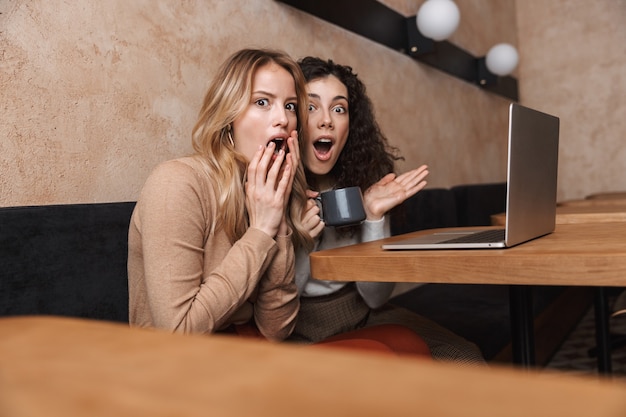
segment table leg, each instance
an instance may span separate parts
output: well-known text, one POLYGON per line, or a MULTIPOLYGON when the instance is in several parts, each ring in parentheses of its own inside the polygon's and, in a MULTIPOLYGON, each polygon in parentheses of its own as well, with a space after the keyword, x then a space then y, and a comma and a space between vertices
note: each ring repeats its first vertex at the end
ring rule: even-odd
POLYGON ((609 314, 608 297, 606 293, 606 288, 597 286, 594 290, 594 311, 595 321, 596 343, 598 370, 599 374, 612 374, 611 347, 609 323, 609 314))
POLYGON ((532 301, 532 287, 526 286, 511 285, 509 288, 511 331, 513 358, 514 363, 519 364, 525 367, 535 366, 534 322, 533 308, 532 301))

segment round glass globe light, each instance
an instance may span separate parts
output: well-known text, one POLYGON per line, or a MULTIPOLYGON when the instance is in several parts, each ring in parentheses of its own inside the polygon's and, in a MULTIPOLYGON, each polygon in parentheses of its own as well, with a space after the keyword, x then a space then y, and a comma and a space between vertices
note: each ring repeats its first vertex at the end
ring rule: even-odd
POLYGON ((506 43, 501 43, 493 46, 487 53, 485 62, 489 71, 496 75, 503 76, 510 74, 517 66, 519 59, 518 53, 515 47, 506 43))
POLYGON ((458 26, 460 21, 460 13, 456 4, 451 0, 427 0, 421 6, 418 11, 416 18, 416 23, 419 30, 423 35, 434 40, 439 41, 445 40, 454 33, 458 26))

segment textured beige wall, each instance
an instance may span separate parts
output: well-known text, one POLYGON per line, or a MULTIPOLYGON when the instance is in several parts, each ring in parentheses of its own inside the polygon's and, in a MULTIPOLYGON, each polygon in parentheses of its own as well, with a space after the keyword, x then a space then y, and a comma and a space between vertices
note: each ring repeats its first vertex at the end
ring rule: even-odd
POLYGON ((559 194, 562 199, 577 198, 596 192, 626 190, 626 0, 518 0, 517 7, 520 52, 523 59, 519 69, 521 81, 520 93, 523 103, 557 114, 561 119, 559 183, 559 194))
MULTIPOLYGON (((223 59, 241 47, 277 47, 298 58, 310 54, 352 65, 365 81, 375 103, 380 122, 393 144, 399 146, 407 160, 400 167, 401 171, 424 162, 431 166, 430 187, 504 180, 507 100, 430 68, 389 49, 272 0, 82 0, 76 3, 57 0, 0 0, 0 91, 2 115, 0 119, 0 206, 135 200, 148 173, 157 163, 190 152, 190 132, 209 79, 223 59)), ((566 196, 613 187, 621 179, 619 128, 624 132, 617 96, 624 88, 624 44, 614 45, 616 33, 623 41, 624 2, 612 0, 574 1, 568 18, 552 8, 553 3, 534 0, 515 6, 515 0, 485 0, 477 2, 457 1, 462 13, 461 25, 451 40, 476 55, 483 55, 494 42, 505 41, 520 45, 522 63, 515 75, 520 75, 522 102, 567 116, 569 125, 564 142, 577 144, 563 152, 562 188, 566 196), (594 56, 606 43, 616 57, 598 62, 591 61, 580 71, 580 64, 567 65, 582 53, 575 47, 564 49, 563 45, 586 43, 594 56), (612 95, 616 113, 589 112, 588 104, 604 106, 612 95), (599 20, 579 25, 591 36, 591 40, 573 30, 574 21, 584 22, 592 11, 599 20), (610 175, 590 175, 591 166, 610 167, 610 175), (555 65, 551 55, 560 57, 553 72, 542 68, 555 65), (577 146, 594 141, 600 148, 577 146), (555 40, 555 47, 546 45, 542 38, 555 40), (590 87, 590 77, 602 86, 590 87), (603 79, 606 70, 612 70, 609 79, 603 79), (579 122, 587 119, 583 132, 579 122)), ((414 15, 422 0, 385 0, 386 4, 407 15, 414 15)))

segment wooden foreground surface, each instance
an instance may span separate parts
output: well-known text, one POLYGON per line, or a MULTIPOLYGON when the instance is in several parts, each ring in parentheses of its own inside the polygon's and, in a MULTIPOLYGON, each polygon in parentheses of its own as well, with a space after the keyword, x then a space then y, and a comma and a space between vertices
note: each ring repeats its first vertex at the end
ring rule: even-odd
POLYGON ((185 336, 150 330, 130 329, 125 325, 65 318, 33 317, 0 319, 0 415, 13 417, 136 416, 273 416, 437 416, 568 416, 623 416, 626 411, 626 384, 592 377, 585 378, 545 372, 483 367, 462 367, 425 360, 307 346, 294 346, 226 336, 185 336))

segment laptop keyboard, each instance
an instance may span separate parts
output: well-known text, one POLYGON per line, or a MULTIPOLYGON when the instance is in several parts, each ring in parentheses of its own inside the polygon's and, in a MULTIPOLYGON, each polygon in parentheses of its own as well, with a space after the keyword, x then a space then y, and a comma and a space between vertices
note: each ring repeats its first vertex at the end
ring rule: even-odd
POLYGON ((497 242, 505 240, 505 229, 492 229, 472 234, 465 235, 455 238, 447 240, 443 243, 476 243, 497 242))

